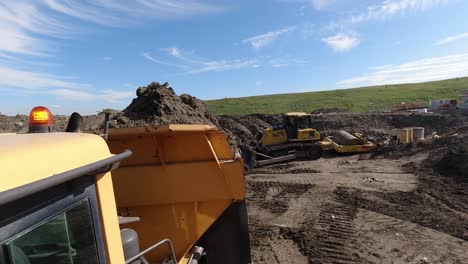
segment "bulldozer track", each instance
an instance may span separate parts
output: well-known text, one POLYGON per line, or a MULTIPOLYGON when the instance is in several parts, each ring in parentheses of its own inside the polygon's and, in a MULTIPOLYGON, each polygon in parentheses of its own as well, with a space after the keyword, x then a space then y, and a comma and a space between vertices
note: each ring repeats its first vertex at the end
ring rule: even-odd
POLYGON ((278 144, 269 146, 265 146, 264 148, 267 152, 283 150, 288 149, 292 149, 307 148, 311 146, 319 146, 318 144, 314 143, 286 143, 282 144, 278 144))
POLYGON ((319 216, 318 224, 320 227, 320 231, 317 236, 318 244, 318 254, 316 261, 319 263, 358 263, 356 257, 352 255, 352 251, 347 242, 353 239, 355 233, 353 221, 357 214, 357 209, 351 206, 339 203, 328 203, 323 206, 319 216))
POLYGON ((278 156, 277 154, 280 153, 282 154, 280 156, 287 154, 285 153, 291 151, 302 152, 306 152, 309 150, 313 150, 317 153, 313 153, 313 156, 307 158, 310 159, 317 159, 321 157, 322 153, 322 148, 316 143, 309 143, 298 142, 296 143, 288 143, 266 146, 264 146, 261 152, 262 152, 267 155, 274 156, 278 156))

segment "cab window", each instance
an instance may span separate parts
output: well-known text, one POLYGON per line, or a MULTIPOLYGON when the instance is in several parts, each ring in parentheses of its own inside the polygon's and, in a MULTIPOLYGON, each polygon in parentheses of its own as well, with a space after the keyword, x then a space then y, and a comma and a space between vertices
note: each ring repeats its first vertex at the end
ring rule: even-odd
POLYGON ((71 207, 49 219, 24 231, 2 244, 8 253, 10 263, 15 264, 34 264, 57 263, 64 264, 99 263, 98 254, 89 201, 85 199, 71 207))

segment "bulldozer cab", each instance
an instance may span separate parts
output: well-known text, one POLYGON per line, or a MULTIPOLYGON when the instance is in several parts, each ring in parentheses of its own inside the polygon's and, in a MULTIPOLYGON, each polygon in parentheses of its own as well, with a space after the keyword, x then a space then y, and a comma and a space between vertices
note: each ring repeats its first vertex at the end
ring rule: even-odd
POLYGON ((298 137, 298 131, 302 129, 307 129, 311 127, 311 115, 306 113, 298 112, 293 112, 291 113, 287 113, 284 117, 284 124, 288 138, 293 138, 293 139, 298 137))
POLYGON ((284 117, 284 129, 285 127, 287 137, 289 141, 311 141, 320 140, 320 135, 315 129, 311 128, 312 118, 310 114, 302 112, 293 112, 287 113, 284 117))

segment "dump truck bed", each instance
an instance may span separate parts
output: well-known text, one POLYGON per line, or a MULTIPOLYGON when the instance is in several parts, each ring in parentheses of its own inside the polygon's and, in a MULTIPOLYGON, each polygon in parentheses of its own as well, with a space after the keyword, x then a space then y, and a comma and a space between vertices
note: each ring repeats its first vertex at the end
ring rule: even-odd
MULTIPOLYGON (((218 243, 216 255, 212 249, 210 254, 213 259, 218 255, 219 260, 210 263, 247 263, 250 259, 247 222, 245 204, 245 187, 242 158, 236 159, 224 135, 214 127, 202 125, 170 125, 161 127, 151 126, 132 128, 110 129, 107 142, 112 153, 117 153, 129 147, 133 153, 132 157, 122 162, 119 168, 112 173, 118 210, 121 215, 140 217, 141 221, 124 225, 137 231, 140 238, 140 247, 145 248, 165 238, 170 238, 173 243, 176 255, 179 260, 188 254, 193 245, 201 245, 206 247, 218 243), (213 239, 221 232, 225 234, 225 238, 213 239), (223 251, 226 246, 232 248, 223 251), (210 237, 205 236, 211 232, 210 237)), ((151 252, 148 256, 149 261, 158 261, 168 253, 163 250, 151 252)))

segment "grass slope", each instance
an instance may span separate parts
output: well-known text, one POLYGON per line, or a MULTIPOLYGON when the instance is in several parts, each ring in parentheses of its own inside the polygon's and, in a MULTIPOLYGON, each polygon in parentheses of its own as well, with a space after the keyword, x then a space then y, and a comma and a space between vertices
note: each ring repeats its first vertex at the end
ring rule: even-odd
POLYGON ((216 114, 239 114, 262 113, 268 114, 295 111, 305 111, 310 112, 318 109, 333 108, 338 108, 356 112, 360 112, 390 110, 391 107, 402 102, 420 102, 427 106, 429 99, 459 99, 459 91, 468 89, 468 77, 422 83, 376 86, 327 91, 270 95, 236 98, 230 98, 205 101, 208 109, 216 114))

